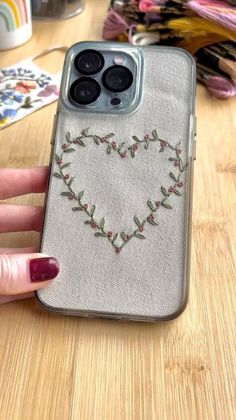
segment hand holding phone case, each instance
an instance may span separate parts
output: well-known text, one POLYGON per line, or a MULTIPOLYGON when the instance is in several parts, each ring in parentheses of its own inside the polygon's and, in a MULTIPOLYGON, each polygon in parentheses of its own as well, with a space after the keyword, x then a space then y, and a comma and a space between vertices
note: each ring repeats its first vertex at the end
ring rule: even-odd
POLYGON ((190 56, 180 49, 156 48, 145 48, 143 52, 145 58, 142 100, 138 111, 125 115, 112 115, 71 112, 60 103, 58 116, 41 251, 54 256, 60 261, 61 269, 59 276, 50 286, 37 292, 38 298, 46 308, 66 313, 81 315, 90 315, 151 321, 171 319, 179 314, 186 304, 188 291, 190 234, 194 114, 194 67, 190 56))

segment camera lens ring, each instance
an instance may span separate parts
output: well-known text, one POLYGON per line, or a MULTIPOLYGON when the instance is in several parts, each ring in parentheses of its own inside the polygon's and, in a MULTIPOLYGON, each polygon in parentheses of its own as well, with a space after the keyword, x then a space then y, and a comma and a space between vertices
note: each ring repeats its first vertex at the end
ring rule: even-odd
POLYGON ((90 77, 82 77, 80 78, 75 80, 70 87, 69 92, 69 96, 72 101, 77 104, 82 105, 88 105, 96 101, 100 95, 101 91, 101 87, 99 83, 97 81, 90 77))
POLYGON ((98 51, 91 49, 86 49, 77 54, 74 60, 74 65, 77 71, 82 74, 86 76, 94 75, 95 74, 101 71, 104 66, 105 61, 103 55, 98 51))
POLYGON ((122 65, 114 65, 112 66, 107 68, 103 74, 102 77, 102 81, 105 88, 110 91, 113 92, 117 93, 122 92, 128 89, 132 85, 133 81, 133 75, 131 71, 126 67, 122 65), (120 76, 119 80, 120 84, 119 82, 118 84, 116 79, 120 76))

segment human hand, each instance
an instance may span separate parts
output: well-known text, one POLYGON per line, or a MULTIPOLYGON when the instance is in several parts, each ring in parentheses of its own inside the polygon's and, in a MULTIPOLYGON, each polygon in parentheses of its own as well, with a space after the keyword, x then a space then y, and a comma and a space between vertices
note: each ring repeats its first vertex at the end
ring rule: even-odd
MULTIPOLYGON (((0 304, 3 303, 32 296, 34 291, 48 285, 52 279, 56 277, 59 271, 59 262, 54 258, 45 254, 36 253, 34 248, 14 248, 12 249, 0 248, 0 304)), ((0 169, 0 200, 31 193, 40 193, 45 192, 47 183, 48 171, 48 167, 39 167, 30 169, 0 169)), ((0 233, 23 231, 29 231, 33 230, 37 231, 41 230, 43 214, 43 208, 38 206, 25 206, 0 203, 0 233)))

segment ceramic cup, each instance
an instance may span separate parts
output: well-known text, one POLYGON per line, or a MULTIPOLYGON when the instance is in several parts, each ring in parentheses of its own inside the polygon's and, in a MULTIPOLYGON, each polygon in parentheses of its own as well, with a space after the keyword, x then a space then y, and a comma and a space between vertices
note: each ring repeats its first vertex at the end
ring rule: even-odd
POLYGON ((0 0, 0 50, 4 50, 14 48, 23 44, 31 38, 32 34, 31 4, 30 0, 0 0))

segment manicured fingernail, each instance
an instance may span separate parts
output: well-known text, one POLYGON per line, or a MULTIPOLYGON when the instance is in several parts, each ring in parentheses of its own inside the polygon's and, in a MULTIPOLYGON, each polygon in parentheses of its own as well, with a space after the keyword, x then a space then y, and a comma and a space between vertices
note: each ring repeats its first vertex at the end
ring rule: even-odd
POLYGON ((54 258, 50 257, 47 257, 43 258, 39 258, 31 260, 29 265, 30 271, 30 277, 32 282, 40 282, 54 279, 58 274, 59 272, 59 262, 54 258))

